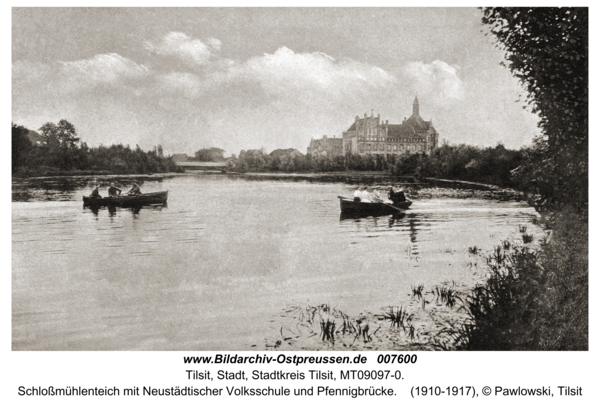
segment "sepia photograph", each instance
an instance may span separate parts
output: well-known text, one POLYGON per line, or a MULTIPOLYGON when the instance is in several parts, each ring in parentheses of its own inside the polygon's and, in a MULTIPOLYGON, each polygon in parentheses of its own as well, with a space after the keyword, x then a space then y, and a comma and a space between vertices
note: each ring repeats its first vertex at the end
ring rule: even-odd
POLYGON ((368 351, 589 351, 588 205, 588 7, 404 7, 286 8, 16 7, 11 9, 11 119, 12 123, 10 352, 57 351, 245 351, 249 352, 368 351))

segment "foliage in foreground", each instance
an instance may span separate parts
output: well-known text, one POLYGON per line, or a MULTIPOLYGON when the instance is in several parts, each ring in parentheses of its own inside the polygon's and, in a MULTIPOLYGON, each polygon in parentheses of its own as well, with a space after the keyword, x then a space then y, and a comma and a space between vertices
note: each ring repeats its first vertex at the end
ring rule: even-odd
POLYGON ((505 51, 509 69, 521 82, 527 91, 526 100, 540 117, 539 125, 543 135, 535 139, 533 146, 525 150, 523 163, 512 172, 533 205, 543 216, 543 226, 552 229, 551 238, 544 242, 538 251, 515 247, 509 253, 498 248, 493 258, 488 259, 490 275, 486 283, 476 287, 467 299, 465 307, 471 319, 459 328, 452 326, 443 332, 461 349, 478 350, 587 350, 589 341, 588 276, 588 8, 495 8, 484 8, 483 24, 489 25, 499 47, 505 51))
MULTIPOLYGON (((484 8, 483 24, 490 26, 490 33, 496 38, 498 47, 506 51, 507 64, 513 75, 520 80, 526 91, 526 100, 540 119, 538 124, 543 135, 535 139, 533 146, 523 150, 523 161, 511 174, 528 196, 528 200, 543 216, 543 226, 552 229, 551 237, 537 250, 507 245, 496 249, 494 255, 488 258, 489 277, 486 283, 476 286, 464 303, 470 320, 459 327, 451 326, 442 332, 457 348, 469 350, 587 350, 589 341, 588 278, 588 8, 498 8, 484 8)), ((523 242, 528 243, 532 237, 523 233, 523 242)))
POLYGON ((464 350, 588 350, 588 234, 587 223, 581 223, 579 217, 570 211, 556 216, 552 237, 543 242, 540 249, 518 246, 499 246, 486 258, 489 274, 487 281, 476 286, 464 301, 464 308, 469 316, 467 322, 460 327, 452 326, 442 331, 442 337, 450 340, 452 345, 464 350))
POLYGON ((489 269, 489 277, 485 284, 478 284, 463 302, 470 319, 458 330, 447 329, 444 333, 451 337, 460 349, 471 350, 534 350, 539 341, 539 333, 535 327, 538 320, 538 312, 546 288, 547 276, 539 262, 539 253, 526 247, 514 247, 509 252, 498 246, 493 254, 486 258, 489 269))
POLYGON ((523 85, 526 91, 526 101, 540 117, 539 125, 543 136, 538 139, 528 155, 527 163, 517 174, 526 182, 531 193, 540 195, 544 209, 561 210, 565 204, 579 212, 587 211, 588 203, 588 29, 588 8, 541 8, 518 8, 490 7, 484 9, 482 22, 490 27, 490 32, 496 39, 497 46, 505 51, 508 68, 523 85))

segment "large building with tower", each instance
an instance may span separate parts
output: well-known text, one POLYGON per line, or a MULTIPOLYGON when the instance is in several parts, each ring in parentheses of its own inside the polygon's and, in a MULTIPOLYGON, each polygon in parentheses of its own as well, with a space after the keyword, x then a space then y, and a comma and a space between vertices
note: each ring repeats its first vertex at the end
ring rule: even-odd
POLYGON ((438 144, 439 135, 432 124, 432 120, 428 121, 423 120, 419 114, 419 102, 417 97, 414 98, 412 115, 408 119, 404 118, 402 124, 389 124, 388 119, 384 122, 380 119, 380 115, 374 116, 372 111, 370 118, 365 112, 363 119, 357 115, 353 124, 342 134, 343 146, 343 154, 351 153, 356 155, 377 154, 386 155, 390 154, 421 153, 430 154, 438 144))

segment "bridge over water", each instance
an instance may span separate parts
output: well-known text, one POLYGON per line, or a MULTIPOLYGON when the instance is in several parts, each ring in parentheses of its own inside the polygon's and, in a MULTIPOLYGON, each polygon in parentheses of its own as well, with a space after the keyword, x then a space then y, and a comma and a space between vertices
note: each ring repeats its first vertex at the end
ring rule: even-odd
POLYGON ((207 162, 191 161, 187 161, 177 162, 176 160, 175 164, 182 167, 187 170, 208 170, 221 171, 226 169, 227 162, 207 162))

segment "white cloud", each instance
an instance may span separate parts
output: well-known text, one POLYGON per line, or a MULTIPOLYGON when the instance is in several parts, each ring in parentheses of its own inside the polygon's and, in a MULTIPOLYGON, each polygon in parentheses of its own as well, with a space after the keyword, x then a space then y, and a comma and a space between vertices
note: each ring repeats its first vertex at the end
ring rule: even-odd
POLYGON ((13 79, 17 87, 35 86, 42 86, 59 93, 74 93, 91 89, 100 86, 122 86, 129 82, 149 75, 149 69, 117 54, 99 54, 91 58, 74 61, 60 61, 52 64, 36 63, 25 61, 19 61, 13 64, 13 79))
MULTIPOLYGON (((349 60, 337 61, 333 58, 323 53, 296 53, 286 47, 281 47, 273 54, 266 54, 260 57, 252 58, 241 65, 232 68, 231 71, 234 77, 258 81, 266 93, 274 95, 299 92, 317 93, 321 96, 325 95, 329 97, 346 97, 350 94, 355 94, 389 85, 395 82, 395 78, 381 69, 374 66, 349 60)), ((301 97, 301 93, 295 93, 301 97)))
POLYGON ((450 65, 440 60, 436 60, 428 64, 421 62, 411 62, 406 65, 404 72, 416 92, 429 97, 441 105, 453 100, 462 99, 464 92, 464 85, 458 75, 458 67, 450 65))
POLYGON ((221 43, 218 39, 210 38, 205 43, 198 39, 194 39, 181 32, 171 32, 164 36, 159 44, 154 44, 148 41, 145 44, 146 49, 159 55, 170 56, 175 56, 186 62, 197 65, 205 65, 209 63, 214 53, 220 51, 221 43))
POLYGON ((67 75, 76 74, 80 74, 85 76, 93 82, 102 83, 114 83, 126 78, 134 78, 144 76, 148 74, 148 68, 143 65, 139 65, 131 60, 114 53, 108 54, 100 54, 88 59, 69 62, 61 62, 63 73, 67 75))
POLYGON ((193 74, 185 72, 173 72, 156 77, 159 84, 159 91, 165 91, 171 93, 181 93, 190 98, 194 98, 199 95, 203 87, 203 82, 199 77, 193 74))

